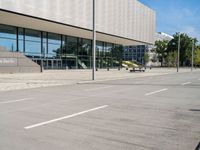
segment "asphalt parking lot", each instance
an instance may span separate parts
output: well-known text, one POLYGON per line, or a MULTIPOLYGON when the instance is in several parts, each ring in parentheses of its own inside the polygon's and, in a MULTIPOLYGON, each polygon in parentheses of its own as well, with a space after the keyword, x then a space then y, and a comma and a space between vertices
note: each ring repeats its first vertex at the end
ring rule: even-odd
POLYGON ((156 76, 152 76, 130 79, 109 80, 97 82, 86 82, 70 85, 66 85, 42 88, 28 89, 14 91, 0 92, 0 149, 5 150, 150 150, 194 150, 200 141, 200 71, 156 76))

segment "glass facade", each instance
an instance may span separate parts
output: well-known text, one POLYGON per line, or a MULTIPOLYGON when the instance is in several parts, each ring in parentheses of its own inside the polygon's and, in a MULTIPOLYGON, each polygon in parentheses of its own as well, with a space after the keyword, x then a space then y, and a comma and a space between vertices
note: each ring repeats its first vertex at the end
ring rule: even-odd
POLYGON ((17 31, 15 27, 8 26, 2 25, 0 27, 0 46, 5 47, 7 50, 15 52, 13 51, 17 51, 17 31))
POLYGON ((123 60, 130 61, 135 61, 142 64, 144 63, 144 54, 148 51, 148 47, 145 45, 139 45, 137 46, 128 46, 124 48, 123 56, 123 60))
MULTIPOLYGON (((40 65, 42 64, 45 69, 88 69, 92 68, 92 40, 76 37, 65 35, 40 31, 5 25, 0 25, 0 46, 5 48, 10 51, 15 52, 19 52, 23 53, 34 61, 40 65)), ((108 68, 119 67, 122 60, 122 56, 123 50, 122 46, 111 43, 97 41, 96 50, 96 62, 97 68, 108 68)))
POLYGON ((41 55, 41 32, 33 30, 27 29, 25 29, 25 54, 30 57, 32 56, 36 57, 40 57, 41 55))
POLYGON ((47 58, 54 59, 56 58, 59 59, 62 57, 62 49, 61 44, 62 46, 61 41, 61 35, 57 34, 49 33, 47 35, 48 40, 47 45, 47 49, 48 47, 46 54, 47 58))

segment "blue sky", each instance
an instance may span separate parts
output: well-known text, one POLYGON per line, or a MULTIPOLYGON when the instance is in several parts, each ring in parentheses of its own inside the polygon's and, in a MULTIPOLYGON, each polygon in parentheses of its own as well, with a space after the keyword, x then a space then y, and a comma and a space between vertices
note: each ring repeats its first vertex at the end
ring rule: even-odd
POLYGON ((189 34, 192 37, 196 37, 200 43, 200 0, 138 0, 142 3, 148 6, 154 10, 156 11, 156 15, 157 23, 156 30, 159 32, 164 32, 172 35, 176 32, 180 32, 189 34))

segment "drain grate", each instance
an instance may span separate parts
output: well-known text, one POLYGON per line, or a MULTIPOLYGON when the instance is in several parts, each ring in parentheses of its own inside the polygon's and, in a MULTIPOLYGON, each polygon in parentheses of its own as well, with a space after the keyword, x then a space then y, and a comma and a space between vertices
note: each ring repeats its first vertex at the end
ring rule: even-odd
POLYGON ((199 143, 196 148, 195 150, 200 150, 200 143, 199 143))

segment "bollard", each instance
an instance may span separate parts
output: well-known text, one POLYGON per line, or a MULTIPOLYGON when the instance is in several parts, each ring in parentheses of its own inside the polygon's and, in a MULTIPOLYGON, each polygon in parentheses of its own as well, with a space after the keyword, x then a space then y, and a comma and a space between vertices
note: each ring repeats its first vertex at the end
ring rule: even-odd
POLYGON ((44 69, 43 66, 43 60, 41 60, 40 69, 40 70, 42 74, 44 69))

